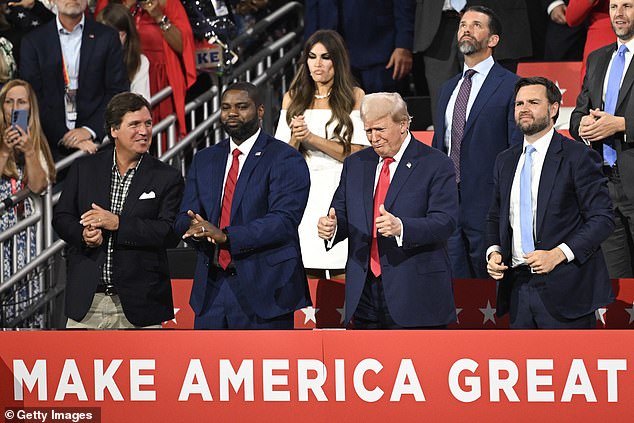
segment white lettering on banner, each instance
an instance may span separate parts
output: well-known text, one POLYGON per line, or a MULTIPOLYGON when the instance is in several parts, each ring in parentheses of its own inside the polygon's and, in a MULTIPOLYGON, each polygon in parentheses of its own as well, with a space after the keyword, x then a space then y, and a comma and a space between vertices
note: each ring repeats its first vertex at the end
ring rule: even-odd
POLYGON ((272 372, 279 370, 284 370, 288 371, 289 367, 289 360, 285 359, 273 360, 266 360, 262 360, 263 374, 263 391, 264 401, 290 401, 290 392, 287 390, 274 390, 274 386, 288 386, 288 375, 277 375, 272 372))
POLYGON ((220 367, 219 371, 220 381, 220 401, 229 401, 229 395, 228 382, 230 382, 235 392, 239 392, 240 386, 244 385, 244 395, 243 400, 251 402, 254 401, 254 367, 253 360, 243 360, 240 365, 238 372, 235 372, 229 360, 224 359, 219 361, 220 367))
POLYGON ((33 392, 37 384, 38 389, 38 401, 46 401, 48 397, 47 390, 47 367, 46 360, 41 359, 36 361, 31 372, 29 372, 23 360, 13 360, 14 397, 15 401, 20 401, 24 400, 24 392, 23 388, 25 383, 29 392, 33 392))
MULTIPOLYGON (((326 362, 312 358, 291 360, 287 359, 238 360, 222 359, 205 363, 213 369, 216 364, 217 374, 209 368, 205 371, 201 359, 193 358, 189 360, 177 401, 199 400, 207 402, 215 401, 211 389, 217 389, 219 401, 268 402, 316 402, 360 400, 369 403, 388 400, 384 392, 390 392, 389 402, 405 401, 404 396, 410 396, 416 402, 427 402, 415 360, 402 357, 397 370, 392 360, 387 368, 377 359, 367 358, 346 363, 346 359, 341 358, 326 362), (262 389, 257 398, 254 391, 261 383, 262 389), (396 374, 392 381, 387 381, 386 374, 396 374), (288 382, 291 377, 297 377, 297 385, 288 382), (353 367, 346 373, 346 364, 353 367), (207 378, 214 372, 213 381, 207 378)), ((601 402, 615 403, 619 401, 619 380, 632 380, 627 375, 628 364, 626 359, 571 359, 567 365, 558 360, 556 370, 554 359, 490 359, 479 362, 469 358, 460 358, 449 367, 447 380, 450 394, 460 402, 469 403, 481 400, 492 402, 565 403, 582 401, 589 404, 601 402), (488 383, 488 399, 481 397, 487 390, 488 383)), ((76 400, 83 402, 92 401, 156 401, 157 394, 155 385, 156 363, 153 359, 129 359, 129 374, 118 372, 124 363, 123 359, 102 360, 69 359, 51 364, 42 358, 28 363, 20 359, 13 359, 13 397, 15 401, 33 400, 36 395, 39 401, 48 401, 48 385, 56 387, 54 401, 76 400), (129 375, 129 397, 125 398, 118 385, 129 375), (87 397, 94 392, 94 398, 87 397)), ((159 371, 171 372, 171 367, 159 371)))
POLYGON ((490 390, 489 395, 492 402, 500 402, 500 391, 503 391, 507 398, 511 402, 518 402, 520 401, 518 396, 514 389, 515 384, 518 382, 519 374, 519 370, 513 361, 504 359, 493 359, 489 361, 489 386, 490 390), (503 379, 501 379, 501 372, 506 372, 509 376, 503 379))
POLYGON ((481 394, 480 378, 476 376, 468 376, 463 379, 466 386, 472 388, 469 390, 463 390, 460 385, 459 381, 462 371, 467 370, 474 374, 477 369, 479 364, 475 361, 470 359, 460 359, 453 364, 449 373, 449 387, 451 392, 455 398, 462 402, 473 402, 480 398, 481 394))
POLYGON ((65 396, 74 394, 77 395, 77 399, 81 401, 86 401, 88 400, 86 392, 84 388, 80 373, 76 363, 74 359, 66 359, 55 396, 55 401, 61 401, 65 400, 65 396))
POLYGON ((123 360, 119 359, 114 359, 109 365, 105 372, 103 371, 104 360, 95 360, 94 365, 95 395, 95 401, 104 401, 104 391, 107 389, 114 401, 123 401, 123 397, 114 380, 114 376, 120 365, 122 364, 123 360))
POLYGON ((151 374, 141 374, 141 371, 146 370, 155 370, 155 360, 151 359, 134 359, 130 361, 130 399, 133 401, 156 401, 156 392, 153 390, 141 390, 141 386, 154 386, 154 376, 151 374))
POLYGON ((181 389, 178 400, 181 401, 188 401, 191 394, 201 394, 203 401, 211 401, 213 400, 200 359, 191 359, 189 363, 185 377, 181 389))
POLYGON ((377 387, 372 390, 369 390, 365 387, 363 379, 366 372, 370 370, 377 374, 383 369, 383 365, 376 359, 364 359, 355 368, 353 376, 353 385, 357 394, 363 401, 370 402, 376 402, 383 396, 384 392, 381 388, 377 387))
POLYGON ((597 369, 607 371, 608 382, 607 385, 607 392, 608 402, 618 402, 618 383, 617 372, 627 370, 627 361, 623 359, 599 359, 597 362, 597 369))
POLYGON ((402 359, 401 362, 390 399, 391 402, 396 402, 400 401, 402 395, 406 395, 408 394, 413 395, 416 401, 425 401, 425 397, 412 360, 410 359, 402 359), (409 384, 405 382, 409 380, 409 384))
POLYGON ((320 360, 312 359, 298 359, 298 399, 303 402, 308 401, 309 397, 308 391, 312 391, 318 401, 329 401, 322 388, 326 380, 327 373, 326 366, 320 360), (309 372, 313 372, 316 376, 309 379, 309 372))
POLYGON ((538 374, 538 371, 543 370, 553 370, 553 359, 526 359, 527 377, 527 392, 528 402, 554 402, 554 391, 538 390, 538 387, 543 386, 552 386, 552 375, 546 375, 538 374))

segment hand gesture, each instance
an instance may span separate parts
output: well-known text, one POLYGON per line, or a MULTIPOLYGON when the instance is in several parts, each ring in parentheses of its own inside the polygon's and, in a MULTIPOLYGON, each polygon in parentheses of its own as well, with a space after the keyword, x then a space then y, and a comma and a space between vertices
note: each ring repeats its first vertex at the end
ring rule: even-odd
POLYGON ((222 244, 226 242, 227 238, 226 234, 217 227, 204 219, 198 213, 194 213, 191 209, 186 212, 191 219, 189 228, 181 238, 186 239, 192 237, 195 239, 204 239, 215 244, 222 244))
POLYGON ((330 240, 334 235, 337 224, 337 220, 336 216, 335 209, 331 207, 327 216, 320 217, 317 227, 318 231, 318 236, 322 239, 326 240, 330 240))
POLYGON ((376 226, 379 234, 385 237, 400 236, 402 231, 400 220, 390 213, 386 211, 382 203, 379 207, 380 216, 376 220, 376 226))
POLYGON ((509 268, 502 261, 502 256, 499 252, 495 251, 489 255, 489 258, 487 264, 487 272, 492 278, 496 280, 501 280, 504 276, 504 272, 509 268))
POLYGON ((95 248, 99 246, 103 243, 103 237, 102 230, 91 226, 87 226, 83 228, 82 237, 86 245, 91 248, 95 248))
POLYGON ((101 207, 92 202, 90 210, 81 215, 80 223, 85 227, 92 226, 90 227, 105 229, 111 231, 116 231, 119 227, 119 216, 101 207))

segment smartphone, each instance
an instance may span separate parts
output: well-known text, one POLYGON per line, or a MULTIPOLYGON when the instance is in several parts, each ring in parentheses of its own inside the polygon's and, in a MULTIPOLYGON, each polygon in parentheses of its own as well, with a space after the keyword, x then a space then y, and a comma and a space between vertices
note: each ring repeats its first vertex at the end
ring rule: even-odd
POLYGON ((29 111, 25 109, 15 109, 12 113, 12 126, 19 126, 25 133, 28 132, 28 123, 29 111))

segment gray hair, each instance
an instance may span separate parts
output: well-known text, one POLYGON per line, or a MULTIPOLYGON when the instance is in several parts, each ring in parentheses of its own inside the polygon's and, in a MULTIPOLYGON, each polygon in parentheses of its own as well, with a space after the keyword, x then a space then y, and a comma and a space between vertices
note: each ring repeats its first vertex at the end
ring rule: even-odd
POLYGON ((361 117, 364 122, 368 119, 370 120, 379 119, 388 116, 396 123, 406 121, 411 122, 412 117, 408 114, 407 105, 399 93, 391 92, 380 92, 365 95, 360 106, 360 111, 361 117))

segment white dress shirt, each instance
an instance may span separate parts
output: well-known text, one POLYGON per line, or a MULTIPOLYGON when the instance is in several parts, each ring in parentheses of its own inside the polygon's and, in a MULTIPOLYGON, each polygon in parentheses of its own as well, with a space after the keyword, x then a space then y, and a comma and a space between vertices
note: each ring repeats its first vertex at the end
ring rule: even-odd
MULTIPOLYGON (((495 63, 493 57, 489 56, 489 57, 476 65, 472 69, 477 72, 471 77, 472 85, 467 105, 465 122, 467 122, 469 117, 470 111, 481 88, 491 69, 495 63)), ((451 149, 451 129, 452 125, 454 108, 460 87, 461 87, 464 80, 464 74, 469 68, 465 63, 463 71, 463 76, 456 86, 448 102, 445 114, 445 133, 444 142, 449 156, 451 149)))
MULTIPOLYGON (((238 179, 244 164, 260 133, 262 129, 258 129, 256 133, 243 142, 239 146, 235 143, 233 139, 230 139, 230 147, 227 160, 226 165, 223 182, 223 198, 224 196, 224 187, 226 183, 227 177, 233 161, 233 153, 234 149, 238 148, 242 154, 238 158, 239 167, 238 170, 238 176, 236 179, 236 183, 238 179)), ((221 203, 222 205, 222 198, 221 203)))

